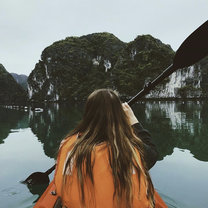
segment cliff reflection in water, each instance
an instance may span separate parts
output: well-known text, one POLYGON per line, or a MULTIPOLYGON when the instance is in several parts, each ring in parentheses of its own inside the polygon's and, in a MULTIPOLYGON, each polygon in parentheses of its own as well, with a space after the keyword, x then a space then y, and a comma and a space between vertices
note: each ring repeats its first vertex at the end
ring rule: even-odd
MULTIPOLYGON (((159 159, 162 160, 167 155, 171 155, 175 146, 182 149, 187 149, 199 160, 204 161, 208 161, 208 156, 207 152, 208 146, 208 141, 207 137, 208 133, 208 102, 201 101, 173 102, 142 102, 133 106, 135 113, 145 128, 149 130, 159 151, 160 155, 159 159)), ((69 131, 73 129, 82 116, 83 106, 72 106, 66 105, 52 104, 49 106, 45 106, 42 112, 31 111, 31 109, 27 112, 15 110, 0 108, 0 145, 6 139, 11 130, 30 127, 32 131, 37 137, 39 141, 43 144, 43 148, 46 155, 52 158, 56 158, 58 148, 61 141, 69 131)))
POLYGON ((33 133, 37 136, 39 141, 43 144, 43 148, 46 155, 52 158, 56 158, 57 152, 61 141, 69 132, 69 131, 73 129, 76 124, 81 118, 81 108, 76 107, 67 105, 52 104, 49 106, 44 108, 43 112, 41 112, 29 111, 29 125, 33 133))
POLYGON ((27 128, 28 126, 28 115, 26 112, 22 111, 13 110, 4 108, 0 108, 0 144, 3 143, 4 143, 4 139, 6 139, 11 131, 14 131, 21 128, 27 128))
POLYGON ((151 132, 152 136, 160 154, 160 160, 167 155, 171 155, 175 146, 182 149, 188 149, 193 154, 196 159, 203 161, 208 161, 208 156, 207 151, 208 145, 208 141, 207 137, 208 133, 208 103, 206 102, 193 101, 173 102, 148 102, 135 106, 135 111, 137 115, 141 120, 145 127, 151 132))

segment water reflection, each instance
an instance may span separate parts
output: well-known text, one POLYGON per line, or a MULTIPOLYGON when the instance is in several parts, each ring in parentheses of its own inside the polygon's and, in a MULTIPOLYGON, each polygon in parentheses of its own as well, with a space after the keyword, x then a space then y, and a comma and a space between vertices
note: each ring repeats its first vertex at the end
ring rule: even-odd
POLYGON ((14 131, 17 129, 23 128, 27 128, 28 126, 28 118, 27 113, 23 112, 25 111, 20 111, 3 108, 0 108, 0 144, 4 142, 4 138, 5 139, 8 137, 9 133, 14 131))
POLYGON ((55 158, 57 153, 58 148, 61 140, 65 137, 68 132, 73 129, 76 124, 81 118, 82 113, 81 108, 67 105, 63 105, 55 104, 51 104, 50 106, 46 106, 42 112, 29 111, 29 127, 30 125, 32 131, 37 137, 40 142, 43 143, 43 148, 46 155, 52 158, 55 158))
POLYGON ((208 161, 208 153, 207 155, 208 141, 207 139, 208 131, 207 125, 208 121, 208 113, 207 109, 208 105, 207 102, 192 101, 182 102, 167 102, 148 102, 135 106, 135 111, 137 115, 141 120, 146 128, 152 133, 155 142, 158 148, 160 155, 160 160, 162 159, 167 155, 172 155, 174 147, 190 150, 194 157, 200 160, 204 161, 208 161))
MULTIPOLYGON (((148 130, 152 133, 154 141, 158 148, 160 155, 160 160, 164 158, 167 155, 172 155, 174 147, 190 150, 194 157, 203 161, 208 161, 208 153, 207 155, 208 141, 207 139, 208 131, 207 125, 208 121, 208 103, 206 102, 193 101, 181 102, 165 102, 141 102, 133 107, 136 114, 139 119, 148 130)), ((45 106, 42 112, 35 112, 29 108, 28 114, 23 111, 4 109, 0 108, 0 144, 8 136, 9 132, 19 128, 25 128, 29 126, 38 139, 43 144, 43 148, 46 155, 52 158, 55 158, 60 142, 65 136, 76 124, 82 117, 83 106, 71 106, 67 105, 51 104, 52 105, 45 106)))

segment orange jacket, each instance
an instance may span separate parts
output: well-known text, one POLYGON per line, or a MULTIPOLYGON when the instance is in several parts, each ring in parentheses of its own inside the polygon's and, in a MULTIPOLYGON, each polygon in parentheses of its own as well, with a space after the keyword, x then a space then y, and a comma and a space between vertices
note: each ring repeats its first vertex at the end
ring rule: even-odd
MULTIPOLYGON (((95 161, 93 169, 94 182, 94 186, 93 188, 89 180, 86 180, 84 186, 86 208, 91 208, 95 207, 100 208, 116 208, 115 203, 113 199, 114 188, 113 179, 111 172, 111 168, 109 164, 107 147, 106 143, 104 143, 95 147, 95 161)), ((68 183, 66 187, 63 191, 62 201, 63 205, 69 208, 80 208, 82 207, 80 198, 78 181, 77 178, 77 173, 76 169, 72 167, 72 174, 67 176, 68 178, 68 183)), ((75 141, 78 136, 74 135, 64 141, 60 149, 57 161, 57 165, 55 174, 54 179, 55 184, 57 193, 60 197, 62 186, 62 178, 64 163, 68 153, 71 149, 71 146, 75 141)), ((140 193, 138 193, 139 185, 136 173, 132 173, 133 189, 133 207, 149 208, 149 202, 146 196, 146 186, 144 181, 144 177, 141 173, 140 182, 140 193)), ((167 208, 167 207, 160 197, 156 191, 155 193, 156 207, 159 208, 167 208)), ((125 207, 123 204, 121 207, 125 207)))

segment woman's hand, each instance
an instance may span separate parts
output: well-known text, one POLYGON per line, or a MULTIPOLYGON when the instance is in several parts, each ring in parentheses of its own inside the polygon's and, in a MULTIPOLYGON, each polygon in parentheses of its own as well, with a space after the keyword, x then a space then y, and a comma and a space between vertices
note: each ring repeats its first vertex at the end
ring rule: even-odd
POLYGON ((138 121, 135 115, 134 114, 134 113, 130 106, 129 106, 126 102, 122 104, 123 109, 126 114, 130 124, 133 125, 136 123, 138 123, 138 121))

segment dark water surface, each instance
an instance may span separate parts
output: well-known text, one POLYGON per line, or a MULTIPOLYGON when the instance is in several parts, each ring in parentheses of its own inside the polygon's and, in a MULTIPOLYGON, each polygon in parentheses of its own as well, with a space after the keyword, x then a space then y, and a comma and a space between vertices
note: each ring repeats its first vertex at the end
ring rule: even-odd
MULTIPOLYGON (((154 167, 150 171, 154 185, 169 207, 186 208, 208 208, 208 106, 208 102, 203 101, 187 101, 185 102, 142 102, 134 106, 135 113, 145 128, 150 131, 160 154, 159 160, 154 167)), ((8 109, 0 107, 0 208, 28 208, 32 207, 40 194, 42 189, 38 187, 28 189, 26 185, 19 182, 25 179, 33 172, 40 171, 44 172, 54 164, 59 144, 61 140, 76 124, 80 119, 82 115, 82 107, 78 106, 69 106, 55 104, 44 108, 43 112, 38 112, 8 109)), ((53 174, 49 176, 52 178, 53 174)))

